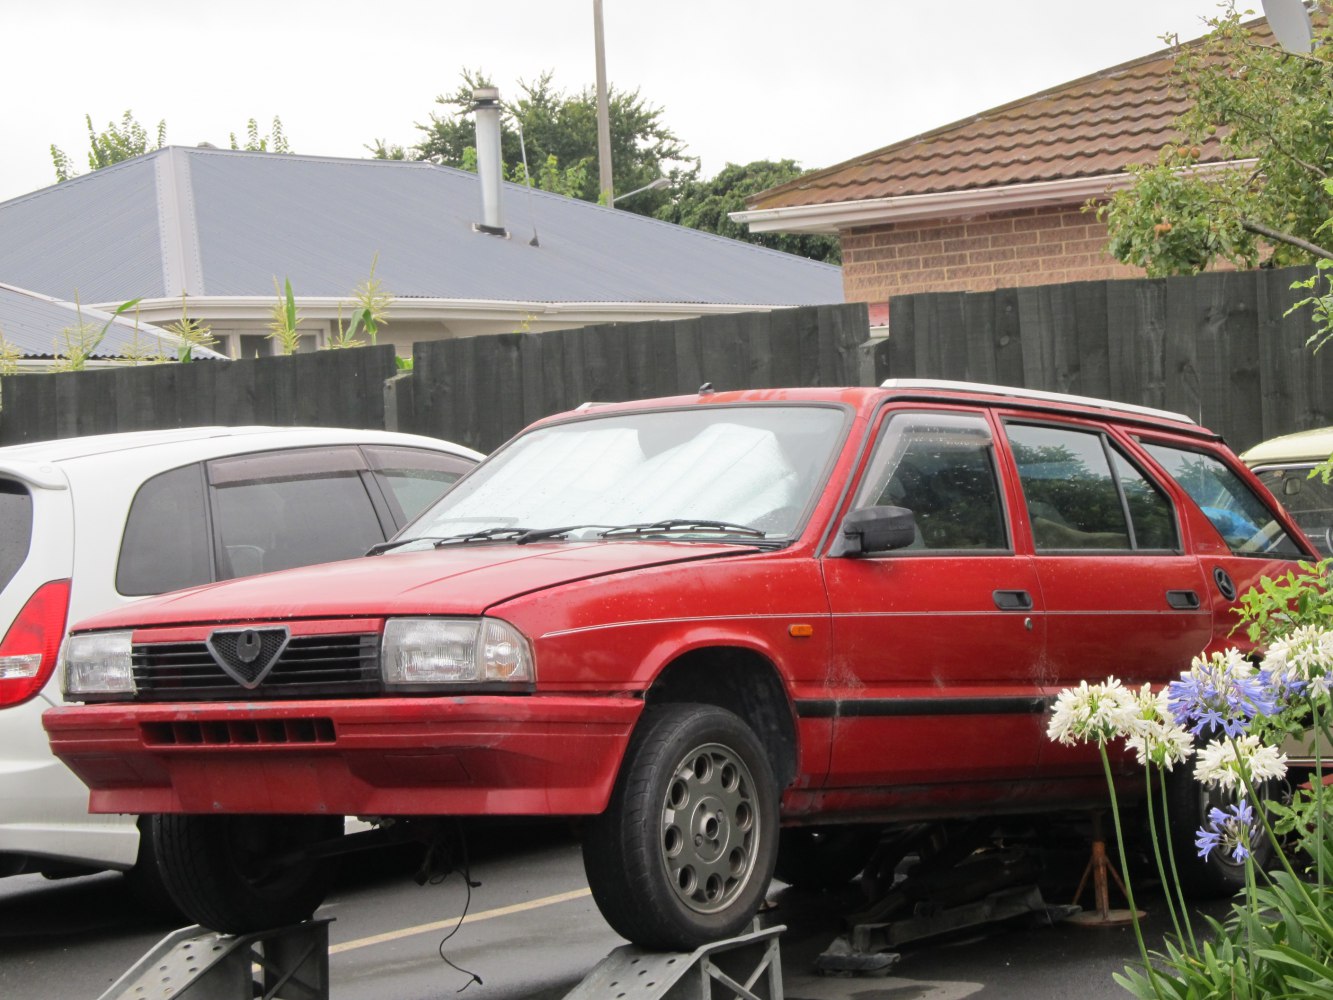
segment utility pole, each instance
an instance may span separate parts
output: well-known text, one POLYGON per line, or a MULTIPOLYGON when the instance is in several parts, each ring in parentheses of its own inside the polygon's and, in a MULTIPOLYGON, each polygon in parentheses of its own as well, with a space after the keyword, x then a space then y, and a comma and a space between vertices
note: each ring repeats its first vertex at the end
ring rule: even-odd
POLYGON ((609 110, 605 63, 602 0, 593 0, 596 71, 599 184, 604 204, 612 207, 614 200, 610 139, 609 110))

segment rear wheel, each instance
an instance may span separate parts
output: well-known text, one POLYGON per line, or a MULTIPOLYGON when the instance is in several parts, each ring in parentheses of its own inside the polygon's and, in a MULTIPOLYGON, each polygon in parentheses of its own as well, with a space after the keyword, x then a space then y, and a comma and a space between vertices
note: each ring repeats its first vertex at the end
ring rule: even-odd
POLYGON ((310 845, 338 837, 343 829, 342 816, 216 816, 160 815, 152 818, 151 832, 162 881, 173 901, 188 919, 222 933, 240 934, 292 924, 308 918, 326 897, 331 875, 330 861, 303 853, 310 845))
MULTIPOLYGON (((1236 794, 1208 788, 1195 780, 1188 769, 1176 769, 1167 775, 1167 789, 1172 845, 1182 884, 1193 895, 1204 897, 1223 897, 1233 895, 1245 888, 1245 863, 1234 859, 1230 852, 1214 849, 1207 858, 1201 858, 1195 845, 1196 831, 1208 824, 1208 814, 1212 808, 1228 809, 1237 799, 1236 794)), ((1257 870, 1268 870, 1275 862, 1277 848, 1267 836, 1259 819, 1259 810, 1267 808, 1267 801, 1279 790, 1276 781, 1258 785, 1256 792, 1260 801, 1253 804, 1255 819, 1249 832, 1250 849, 1257 870)))
POLYGON ((765 750, 748 726, 732 713, 710 705, 669 704, 647 708, 634 733, 606 812, 588 822, 583 842, 585 868, 594 899, 609 924, 620 934, 643 947, 685 951, 743 931, 763 898, 772 875, 777 848, 778 790, 765 750))

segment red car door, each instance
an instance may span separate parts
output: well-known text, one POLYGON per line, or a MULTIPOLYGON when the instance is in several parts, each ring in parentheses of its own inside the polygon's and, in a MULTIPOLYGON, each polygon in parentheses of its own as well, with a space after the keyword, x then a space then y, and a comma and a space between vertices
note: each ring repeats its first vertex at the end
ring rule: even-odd
MULTIPOLYGON (((1045 682, 1051 697, 1083 680, 1099 682, 1113 676, 1135 690, 1147 681, 1157 686, 1175 677, 1208 642, 1214 626, 1205 578, 1196 555, 1183 544, 1177 511, 1168 492, 1137 464, 1110 432, 1093 423, 1014 416, 1004 421, 1005 434, 1024 498, 1026 528, 1031 537, 1037 572, 1048 618, 1045 682)), ((1045 741, 1040 766, 1046 776, 1071 776, 1102 771, 1096 747, 1071 747, 1045 741)))
POLYGON ((963 795, 975 802, 1013 796, 1034 771, 1042 730, 1041 667, 1045 628, 1037 577, 1031 556, 1015 553, 994 441, 994 427, 983 409, 895 409, 883 415, 875 446, 851 507, 896 506, 913 510, 918 538, 908 547, 871 556, 824 558, 823 565, 832 613, 835 645, 826 710, 834 717, 830 786, 829 807, 871 810, 890 802, 895 809, 925 812, 963 795))

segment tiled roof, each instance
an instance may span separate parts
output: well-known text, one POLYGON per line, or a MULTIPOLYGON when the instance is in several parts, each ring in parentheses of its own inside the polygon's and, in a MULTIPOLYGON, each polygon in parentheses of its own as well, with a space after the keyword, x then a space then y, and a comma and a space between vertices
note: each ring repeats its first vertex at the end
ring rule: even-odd
MULTIPOLYGON (((1172 124, 1188 106, 1188 99, 1173 86, 1172 72, 1177 50, 1167 49, 1102 71, 896 143, 756 195, 746 204, 749 210, 768 210, 981 189, 1120 174, 1128 164, 1152 162, 1161 148, 1180 139, 1172 124)), ((1201 149, 1200 163, 1221 159, 1221 144, 1212 139, 1201 149)), ((1260 19, 1247 25, 1261 40, 1270 40, 1266 20, 1260 19)))

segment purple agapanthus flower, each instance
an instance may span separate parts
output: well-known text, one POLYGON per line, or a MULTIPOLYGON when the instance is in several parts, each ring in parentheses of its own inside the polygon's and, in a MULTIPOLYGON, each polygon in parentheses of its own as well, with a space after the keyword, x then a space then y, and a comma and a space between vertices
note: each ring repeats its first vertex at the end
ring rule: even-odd
POLYGON ((1275 714, 1281 700, 1287 696, 1287 680, 1284 676, 1256 669, 1234 648, 1222 653, 1214 653, 1208 658, 1196 657, 1189 671, 1182 673, 1181 678, 1168 685, 1168 706, 1175 720, 1195 735, 1220 731, 1231 738, 1245 733, 1255 715, 1275 714))
POLYGON ((1251 853, 1249 846, 1253 830, 1254 814, 1248 802, 1242 799, 1227 809, 1211 808, 1208 815, 1208 824, 1197 831, 1195 843, 1199 856, 1206 859, 1214 850, 1221 850, 1230 854, 1234 861, 1244 861, 1251 853))

